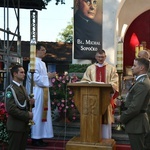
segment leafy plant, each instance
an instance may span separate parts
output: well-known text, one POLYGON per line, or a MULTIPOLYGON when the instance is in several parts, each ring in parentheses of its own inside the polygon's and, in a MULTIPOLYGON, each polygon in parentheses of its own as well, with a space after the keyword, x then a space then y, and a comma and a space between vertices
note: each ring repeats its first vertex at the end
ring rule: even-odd
POLYGON ((74 103, 74 98, 73 100, 74 93, 68 86, 67 88, 67 83, 72 82, 72 83, 78 81, 78 80, 77 76, 70 76, 63 74, 65 75, 59 75, 55 78, 52 79, 52 83, 53 85, 50 89, 51 103, 52 111, 56 109, 57 107, 60 117, 66 117, 71 121, 76 120, 78 112, 76 107, 74 103))
POLYGON ((72 43, 73 39, 73 19, 72 17, 71 22, 68 22, 68 24, 65 29, 62 30, 62 32, 60 32, 57 39, 55 40, 58 42, 72 43))
POLYGON ((76 72, 80 73, 84 73, 89 65, 92 65, 90 64, 70 64, 69 67, 69 73, 76 72))
MULTIPOLYGON (((61 1, 61 4, 65 4, 65 1, 63 0, 54 0, 57 2, 54 4, 58 5, 61 1)), ((52 0, 44 0, 42 1, 46 4, 44 5, 48 5, 48 3, 52 0)))

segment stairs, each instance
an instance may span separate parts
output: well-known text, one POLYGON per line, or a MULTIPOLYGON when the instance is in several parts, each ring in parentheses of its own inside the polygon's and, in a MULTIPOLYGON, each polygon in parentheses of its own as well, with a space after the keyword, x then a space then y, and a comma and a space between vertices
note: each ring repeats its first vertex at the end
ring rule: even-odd
MULTIPOLYGON (((79 121, 75 122, 66 123, 61 121, 54 121, 53 124, 54 133, 54 137, 55 138, 44 140, 50 144, 46 147, 42 148, 33 147, 31 144, 31 139, 28 140, 28 143, 27 150, 60 150, 65 150, 65 146, 68 140, 75 136, 79 136, 80 132, 80 125, 79 121)), ((123 130, 119 131, 115 130, 117 124, 113 124, 112 131, 112 138, 115 139, 116 143, 116 150, 131 150, 129 143, 129 140, 127 134, 125 134, 123 130)))
MULTIPOLYGON (((57 141, 60 140, 64 141, 63 140, 67 141, 73 137, 75 136, 79 136, 80 134, 80 121, 78 120, 74 122, 68 122, 70 123, 66 122, 58 121, 53 121, 54 137, 53 139, 57 141)), ((124 130, 116 130, 116 129, 118 125, 119 124, 115 123, 112 126, 112 138, 115 139, 116 143, 116 150, 131 150, 129 142, 128 136, 125 132, 124 130)), ((119 111, 118 112, 118 108, 116 108, 115 111, 115 116, 117 116, 119 111)))
MULTIPOLYGON (((28 139, 27 148, 26 150, 65 150, 65 146, 68 140, 69 141, 72 137, 77 136, 81 135, 80 134, 80 122, 79 120, 72 122, 66 122, 56 119, 57 120, 53 120, 53 126, 54 134, 54 138, 50 139, 43 140, 49 143, 50 144, 46 147, 40 147, 42 148, 32 146, 31 141, 31 139, 28 139)), ((116 123, 112 125, 112 137, 116 142, 116 150, 131 150, 129 143, 128 135, 123 131, 125 130, 116 130, 118 124, 116 123)), ((7 150, 7 146, 5 144, 1 145, 3 144, 0 145, 0 150, 7 150)), ((118 109, 116 108, 115 112, 115 116, 119 115, 118 114, 118 109)))
MULTIPOLYGON (((54 138, 50 139, 48 139, 44 140, 50 144, 46 147, 40 147, 42 148, 32 146, 31 143, 31 139, 28 139, 27 148, 26 150, 65 150, 65 146, 68 140, 69 141, 72 137, 77 136, 81 135, 80 134, 80 120, 78 119, 77 121, 71 122, 67 122, 56 119, 54 119, 53 122, 54 138)), ((115 123, 112 126, 112 137, 116 142, 116 150, 131 150, 131 148, 129 142, 128 135, 123 131, 125 130, 116 130, 116 129, 118 125, 119 124, 115 123)), ((7 150, 6 145, 4 145, 0 144, 0 150, 7 150)), ((118 108, 116 108, 115 111, 115 116, 117 116, 119 112, 118 108)))
MULTIPOLYGON (((80 134, 80 123, 79 121, 66 123, 61 121, 53 121, 54 137, 55 138, 43 140, 49 143, 47 147, 36 147, 32 146, 31 141, 31 139, 28 139, 27 148, 26 150, 65 150, 65 146, 68 140, 69 141, 72 137, 77 136, 81 135, 80 134)), ((129 140, 127 134, 122 130, 118 130, 120 131, 115 130, 118 124, 113 124, 112 129, 112 138, 115 139, 116 143, 116 150, 131 150, 129 143, 129 140)), ((0 150, 7 150, 7 146, 5 144, 1 145, 3 144, 0 145, 0 150)))

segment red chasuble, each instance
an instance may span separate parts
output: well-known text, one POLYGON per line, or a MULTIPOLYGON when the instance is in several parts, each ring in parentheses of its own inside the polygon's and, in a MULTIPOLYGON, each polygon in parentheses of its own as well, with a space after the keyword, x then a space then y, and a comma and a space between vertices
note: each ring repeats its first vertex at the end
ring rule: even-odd
POLYGON ((99 82, 104 82, 105 84, 106 80, 105 78, 107 76, 105 75, 106 73, 106 66, 104 66, 100 67, 96 66, 96 81, 99 82))
MULTIPOLYGON (((101 66, 103 67, 96 66, 96 81, 98 82, 102 82, 106 83, 106 66, 101 66)), ((116 91, 111 98, 110 103, 112 105, 113 111, 112 113, 114 114, 114 109, 116 106, 114 100, 117 96, 118 98, 118 92, 116 91)))

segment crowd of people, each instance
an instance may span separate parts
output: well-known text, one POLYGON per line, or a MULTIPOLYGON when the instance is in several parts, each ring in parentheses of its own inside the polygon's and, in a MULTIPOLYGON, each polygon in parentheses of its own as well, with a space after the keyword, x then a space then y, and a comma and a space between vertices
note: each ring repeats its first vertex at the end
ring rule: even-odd
MULTIPOLYGON (((98 11, 101 7, 100 1, 94 0, 75 0, 76 8, 74 15, 74 53, 75 59, 90 59, 93 61, 94 55, 96 62, 90 65, 86 70, 81 80, 90 82, 91 81, 100 82, 104 84, 109 84, 112 86, 113 90, 110 97, 110 103, 108 106, 106 111, 102 117, 102 139, 112 139, 112 125, 115 121, 124 124, 125 128, 125 131, 128 135, 131 147, 132 150, 150 150, 150 61, 149 63, 150 56, 147 50, 143 50, 138 53, 138 58, 135 58, 131 69, 134 79, 133 83, 126 94, 125 101, 125 109, 114 120, 114 110, 117 104, 116 102, 119 92, 119 79, 116 67, 106 62, 107 56, 105 50, 102 49, 102 19, 98 22, 95 17, 103 14, 98 11)), ((49 88, 52 86, 51 79, 57 76, 57 72, 48 72, 45 62, 41 60, 46 55, 46 47, 41 43, 37 43, 36 48, 35 69, 33 75, 30 69, 30 64, 29 62, 25 85, 23 87, 23 82, 25 78, 25 71, 22 65, 19 64, 12 66, 11 70, 12 82, 6 89, 5 94, 5 106, 8 113, 7 126, 8 136, 9 140, 8 145, 8 150, 25 150, 27 145, 27 140, 29 137, 29 132, 31 132, 32 145, 38 147, 45 147, 49 144, 43 140, 54 137, 52 122, 51 111, 51 102, 49 88)))
MULTIPOLYGON (((53 131, 51 113, 51 108, 49 88, 52 86, 51 81, 52 78, 56 77, 56 72, 48 72, 45 64, 42 60, 46 53, 46 49, 44 45, 40 43, 37 42, 36 49, 35 69, 33 79, 30 69, 30 62, 28 68, 26 82, 26 88, 22 85, 25 78, 25 72, 23 67, 19 64, 12 66, 11 71, 12 79, 12 83, 6 88, 5 97, 6 109, 8 113, 7 126, 8 133, 9 137, 9 150, 25 150, 30 129, 31 127, 31 132, 32 146, 43 147, 49 145, 43 139, 51 138, 54 136, 53 131), (33 87, 33 97, 29 97, 31 90, 33 87), (30 120, 34 122, 34 125, 30 126, 29 125, 30 120)), ((148 142, 150 131, 150 126, 148 117, 150 117, 150 105, 149 101, 150 95, 150 82, 148 74, 150 70, 149 61, 149 53, 145 50, 139 51, 138 58, 133 59, 135 60, 131 69, 134 77, 134 84, 129 88, 125 98, 125 109, 115 120, 125 125, 125 131, 128 135, 130 143, 132 150, 147 150, 149 147, 148 142)), ((112 65, 106 62, 106 52, 100 48, 95 54, 95 58, 96 62, 90 65, 86 70, 81 80, 82 81, 93 81, 111 84, 114 92, 111 95, 110 99, 110 103, 105 113, 102 117, 102 138, 107 139, 112 139, 112 123, 114 123, 114 116, 113 111, 119 91, 118 86, 119 88, 118 76, 116 68, 112 65)))

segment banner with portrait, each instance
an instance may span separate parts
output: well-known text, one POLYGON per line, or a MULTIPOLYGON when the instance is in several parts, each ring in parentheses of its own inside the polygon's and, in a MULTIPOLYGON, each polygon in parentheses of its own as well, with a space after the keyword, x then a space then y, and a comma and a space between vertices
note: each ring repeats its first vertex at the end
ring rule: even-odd
POLYGON ((74 58, 77 59, 94 59, 96 51, 102 48, 102 0, 74 0, 74 58))

